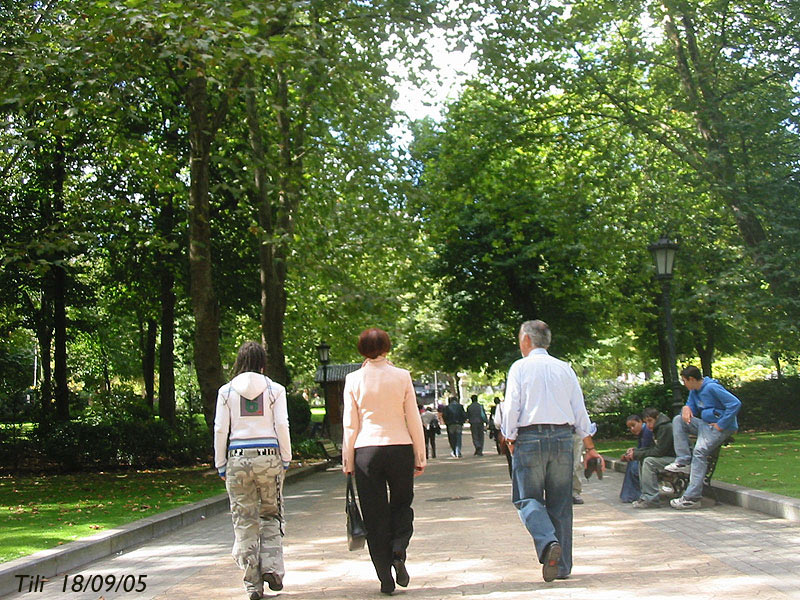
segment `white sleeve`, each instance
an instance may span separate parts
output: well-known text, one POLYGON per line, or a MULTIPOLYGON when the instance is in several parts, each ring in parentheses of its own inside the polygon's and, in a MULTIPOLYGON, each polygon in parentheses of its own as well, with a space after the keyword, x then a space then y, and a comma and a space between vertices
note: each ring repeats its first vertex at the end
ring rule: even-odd
POLYGON ((218 393, 216 407, 214 426, 214 446, 215 466, 221 475, 225 472, 227 461, 227 445, 230 426, 230 409, 225 399, 221 388, 218 393))
POLYGON ((585 402, 579 382, 574 370, 570 368, 572 387, 570 397, 570 401, 575 421, 574 422, 575 431, 582 439, 591 435, 591 430, 592 424, 585 406, 585 402))
POLYGON ((291 444, 286 391, 284 387, 280 386, 273 408, 273 413, 274 425, 278 440, 281 458, 284 463, 290 462, 292 458, 291 444))
POLYGON ((505 408, 502 419, 502 432, 505 437, 510 440, 516 440, 519 422, 521 395, 520 387, 518 379, 518 368, 515 368, 518 363, 516 363, 510 368, 507 380, 504 408, 505 408))

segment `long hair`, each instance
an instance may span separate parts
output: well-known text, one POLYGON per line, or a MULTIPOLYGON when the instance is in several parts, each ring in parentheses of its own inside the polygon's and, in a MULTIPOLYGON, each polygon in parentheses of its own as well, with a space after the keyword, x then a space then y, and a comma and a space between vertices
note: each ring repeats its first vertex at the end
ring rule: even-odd
POLYGON ((260 343, 249 341, 242 344, 238 351, 236 359, 233 368, 233 377, 245 372, 251 372, 260 373, 267 367, 267 355, 265 350, 260 343))

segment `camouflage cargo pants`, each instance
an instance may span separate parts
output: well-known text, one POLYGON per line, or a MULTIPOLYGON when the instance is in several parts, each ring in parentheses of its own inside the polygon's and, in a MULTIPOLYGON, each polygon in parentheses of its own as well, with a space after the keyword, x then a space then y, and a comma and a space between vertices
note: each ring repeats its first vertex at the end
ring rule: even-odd
POLYGON ((276 573, 282 578, 284 574, 284 568, 282 548, 283 522, 282 489, 284 472, 280 456, 276 454, 259 454, 263 449, 252 448, 233 451, 229 453, 226 478, 226 487, 229 495, 235 539, 232 554, 238 566, 244 570, 243 580, 247 591, 263 591, 262 575, 266 573, 276 573))

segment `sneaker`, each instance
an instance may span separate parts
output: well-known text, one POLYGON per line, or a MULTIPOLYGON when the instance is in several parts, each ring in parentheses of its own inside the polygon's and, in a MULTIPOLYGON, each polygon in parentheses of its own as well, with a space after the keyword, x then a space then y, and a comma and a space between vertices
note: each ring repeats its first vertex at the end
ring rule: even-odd
POLYGON ((543 561, 543 578, 545 582, 551 582, 557 577, 559 564, 562 552, 561 545, 557 542, 551 542, 545 549, 543 561))
POLYGON ((642 498, 633 501, 631 505, 634 508, 639 509, 660 508, 662 503, 652 501, 642 498))
POLYGON ((690 465, 681 463, 675 461, 664 467, 664 470, 671 472, 676 473, 690 474, 690 465))
POLYGON ((573 494, 572 500, 574 505, 580 505, 584 504, 584 500, 582 498, 579 494, 573 494))
POLYGON ((690 500, 683 496, 679 497, 681 498, 674 499, 670 501, 671 507, 677 509, 681 510, 690 509, 696 509, 701 507, 701 500, 690 500))

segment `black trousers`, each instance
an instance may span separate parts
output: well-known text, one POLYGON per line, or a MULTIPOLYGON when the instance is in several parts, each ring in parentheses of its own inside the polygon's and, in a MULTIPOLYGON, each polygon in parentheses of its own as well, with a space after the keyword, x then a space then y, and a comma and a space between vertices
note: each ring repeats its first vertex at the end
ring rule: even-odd
POLYGON ((426 428, 424 431, 426 443, 426 458, 433 457, 431 458, 436 458, 436 431, 432 429, 426 428), (430 453, 428 452, 430 447, 430 453))
POLYGON ((392 445, 388 446, 370 446, 355 449, 355 477, 361 511, 367 531, 367 542, 370 555, 378 577, 382 583, 392 581, 391 564, 395 556, 405 559, 407 547, 413 532, 413 510, 411 506, 413 495, 414 456, 412 445, 392 445))

